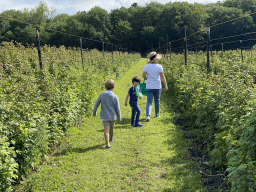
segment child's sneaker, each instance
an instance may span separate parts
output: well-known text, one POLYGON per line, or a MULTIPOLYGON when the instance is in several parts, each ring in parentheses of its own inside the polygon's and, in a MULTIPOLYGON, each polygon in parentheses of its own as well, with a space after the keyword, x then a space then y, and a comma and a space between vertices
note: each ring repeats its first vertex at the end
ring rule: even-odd
POLYGON ((113 142, 114 141, 114 137, 111 138, 113 139, 109 142, 113 142))
POLYGON ((138 122, 138 123, 135 124, 136 128, 138 125, 138 127, 142 127, 144 125, 142 124, 138 122))
POLYGON ((107 144, 106 149, 112 148, 108 145, 107 144))
POLYGON ((150 116, 146 116, 146 122, 149 122, 150 118, 150 116))
POLYGON ((161 115, 157 115, 156 117, 155 115, 155 118, 159 118, 160 116, 161 115))
POLYGON ((132 123, 131 126, 136 127, 135 123, 132 123))

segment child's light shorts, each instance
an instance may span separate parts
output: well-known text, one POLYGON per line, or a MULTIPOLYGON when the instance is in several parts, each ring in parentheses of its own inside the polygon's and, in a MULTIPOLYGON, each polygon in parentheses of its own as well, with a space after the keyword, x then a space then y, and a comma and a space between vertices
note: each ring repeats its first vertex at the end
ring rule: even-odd
POLYGON ((110 120, 112 121, 103 121, 103 125, 106 126, 114 126, 115 124, 115 120, 110 120))

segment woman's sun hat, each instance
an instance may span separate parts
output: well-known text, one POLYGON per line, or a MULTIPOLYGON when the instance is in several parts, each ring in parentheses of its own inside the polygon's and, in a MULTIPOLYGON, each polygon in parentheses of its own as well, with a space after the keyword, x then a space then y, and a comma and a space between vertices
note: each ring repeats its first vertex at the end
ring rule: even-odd
POLYGON ((159 61, 162 57, 161 55, 156 53, 157 52, 152 52, 149 54, 149 58, 148 62, 155 63, 159 61))

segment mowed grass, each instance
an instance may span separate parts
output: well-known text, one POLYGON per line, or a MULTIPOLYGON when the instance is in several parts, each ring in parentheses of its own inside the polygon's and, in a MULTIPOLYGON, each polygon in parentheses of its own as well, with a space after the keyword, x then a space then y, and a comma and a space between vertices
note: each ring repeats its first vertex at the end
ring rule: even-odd
MULTIPOLYGON (((68 130, 65 138, 57 153, 50 158, 35 172, 25 180, 23 184, 17 186, 16 191, 79 191, 173 191, 207 191, 201 187, 200 177, 195 170, 197 165, 196 161, 187 160, 187 148, 190 144, 190 141, 183 138, 183 132, 176 127, 172 122, 171 117, 172 115, 165 101, 169 99, 168 94, 163 92, 161 98, 161 103, 160 118, 151 118, 150 122, 145 122, 146 101, 146 97, 139 101, 139 107, 142 109, 141 120, 143 127, 131 127, 130 123, 131 111, 130 106, 125 106, 124 103, 128 90, 132 85, 131 80, 133 76, 137 75, 141 77, 144 65, 147 63, 147 59, 142 59, 121 78, 116 83, 116 87, 114 92, 118 97, 120 102, 122 117, 122 121, 116 123, 114 134, 114 142, 111 143, 111 149, 105 149, 105 143, 103 135, 103 126, 99 116, 95 117, 84 118, 83 126, 73 127, 68 130)), ((154 106, 151 113, 154 117, 154 106)))

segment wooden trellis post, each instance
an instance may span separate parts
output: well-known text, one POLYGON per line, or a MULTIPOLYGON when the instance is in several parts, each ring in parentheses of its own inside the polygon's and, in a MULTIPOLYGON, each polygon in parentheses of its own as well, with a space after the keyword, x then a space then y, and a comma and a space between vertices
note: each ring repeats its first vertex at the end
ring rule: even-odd
POLYGON ((36 30, 36 38, 38 42, 38 48, 37 46, 38 52, 39 62, 40 70, 42 70, 43 69, 42 58, 40 44, 40 37, 39 32, 40 31, 36 30))
POLYGON ((186 31, 187 26, 185 26, 185 39, 184 37, 185 45, 185 65, 187 65, 187 44, 186 31))
POLYGON ((83 53, 82 42, 82 38, 80 38, 80 41, 81 53, 82 67, 83 71, 84 70, 84 66, 83 53))
POLYGON ((171 42, 169 42, 169 47, 170 59, 171 61, 171 55, 172 51, 171 46, 171 42))
POLYGON ((103 48, 102 53, 103 51, 103 57, 105 57, 104 48, 105 50, 104 46, 104 42, 102 42, 102 46, 103 48))
POLYGON ((242 60, 243 62, 243 57, 242 44, 242 40, 240 40, 241 55, 242 60))
POLYGON ((208 27, 207 32, 207 38, 208 36, 207 43, 207 64, 206 65, 208 74, 210 71, 210 27, 208 27))

